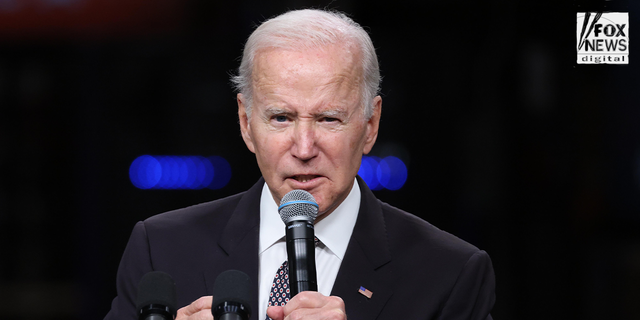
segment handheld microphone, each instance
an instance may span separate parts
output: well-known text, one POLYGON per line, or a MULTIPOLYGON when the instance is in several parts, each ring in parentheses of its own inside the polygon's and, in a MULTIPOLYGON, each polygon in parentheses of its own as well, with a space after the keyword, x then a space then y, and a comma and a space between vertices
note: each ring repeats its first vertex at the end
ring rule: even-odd
POLYGON ((169 274, 159 271, 152 271, 143 276, 138 286, 138 290, 136 307, 138 311, 138 320, 171 320, 175 319, 176 315, 177 295, 175 282, 169 274))
POLYGON ((314 198, 309 192, 302 190, 293 190, 284 195, 282 199, 278 210, 281 217, 286 226, 286 240, 289 270, 289 275, 290 295, 292 298, 298 293, 304 291, 317 291, 317 282, 315 258, 314 227, 314 222, 318 213, 318 206, 314 198))
POLYGON ((251 292, 252 288, 251 284, 251 280, 248 275, 241 271, 235 270, 228 270, 219 274, 216 279, 213 288, 213 301, 211 310, 214 320, 248 320, 251 315, 250 303, 252 296, 251 292))

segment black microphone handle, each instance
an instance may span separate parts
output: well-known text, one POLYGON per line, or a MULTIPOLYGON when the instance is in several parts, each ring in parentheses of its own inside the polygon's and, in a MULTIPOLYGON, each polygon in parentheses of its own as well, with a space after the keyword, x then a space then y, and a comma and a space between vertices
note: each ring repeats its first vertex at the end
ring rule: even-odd
POLYGON ((224 313, 226 314, 222 314, 219 318, 213 319, 216 320, 247 320, 239 315, 240 314, 234 313, 224 313))
MULTIPOLYGON (((139 313, 138 320, 174 320, 176 315, 172 308, 166 306, 162 304, 152 303, 144 307, 140 308, 139 313)), ((175 302, 172 303, 175 304, 175 302)))
POLYGON ((288 223, 286 229, 286 236, 289 271, 290 295, 292 298, 301 291, 317 291, 317 280, 315 258, 314 227, 313 223, 306 220, 297 220, 288 223))
POLYGON ((150 314, 143 319, 146 320, 173 320, 173 318, 168 318, 163 315, 157 314, 150 314))

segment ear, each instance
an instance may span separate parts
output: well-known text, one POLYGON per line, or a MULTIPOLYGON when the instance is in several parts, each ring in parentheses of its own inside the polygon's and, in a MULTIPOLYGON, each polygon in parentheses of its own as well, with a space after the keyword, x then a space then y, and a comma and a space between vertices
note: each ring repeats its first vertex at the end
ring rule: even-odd
POLYGON ((253 142, 251 131, 250 124, 246 111, 245 100, 244 96, 240 93, 237 94, 238 113, 241 132, 242 137, 247 147, 251 152, 255 153, 255 148, 253 142))
POLYGON ((371 117, 367 122, 366 127, 366 133, 365 142, 363 150, 363 154, 368 154, 371 150, 376 141, 378 133, 381 114, 381 110, 382 100, 380 96, 376 96, 373 100, 373 113, 371 117))

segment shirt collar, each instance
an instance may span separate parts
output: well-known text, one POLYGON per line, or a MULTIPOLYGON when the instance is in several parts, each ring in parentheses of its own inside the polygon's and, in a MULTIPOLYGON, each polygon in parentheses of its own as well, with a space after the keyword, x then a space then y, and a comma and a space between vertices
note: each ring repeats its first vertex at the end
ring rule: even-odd
MULTIPOLYGON (((323 219, 315 225, 315 235, 321 242, 339 258, 342 260, 345 254, 358 215, 361 198, 361 193, 357 179, 354 179, 354 183, 350 192, 346 199, 328 216, 323 219)), ((285 237, 285 228, 278 212, 278 205, 271 194, 266 183, 265 183, 262 191, 260 203, 260 237, 259 252, 262 253, 274 244, 285 237)))
POLYGON ((274 199, 266 183, 264 183, 261 195, 260 204, 260 230, 259 235, 260 239, 259 244, 259 253, 262 253, 285 236, 284 222, 282 221, 278 212, 278 205, 274 199))

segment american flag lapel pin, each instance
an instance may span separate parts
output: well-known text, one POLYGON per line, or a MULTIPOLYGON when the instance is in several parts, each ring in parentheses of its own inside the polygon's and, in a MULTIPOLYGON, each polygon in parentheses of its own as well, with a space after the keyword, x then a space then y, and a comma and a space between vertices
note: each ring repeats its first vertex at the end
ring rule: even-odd
POLYGON ((358 291, 361 294, 370 299, 371 299, 373 292, 361 286, 358 291))

